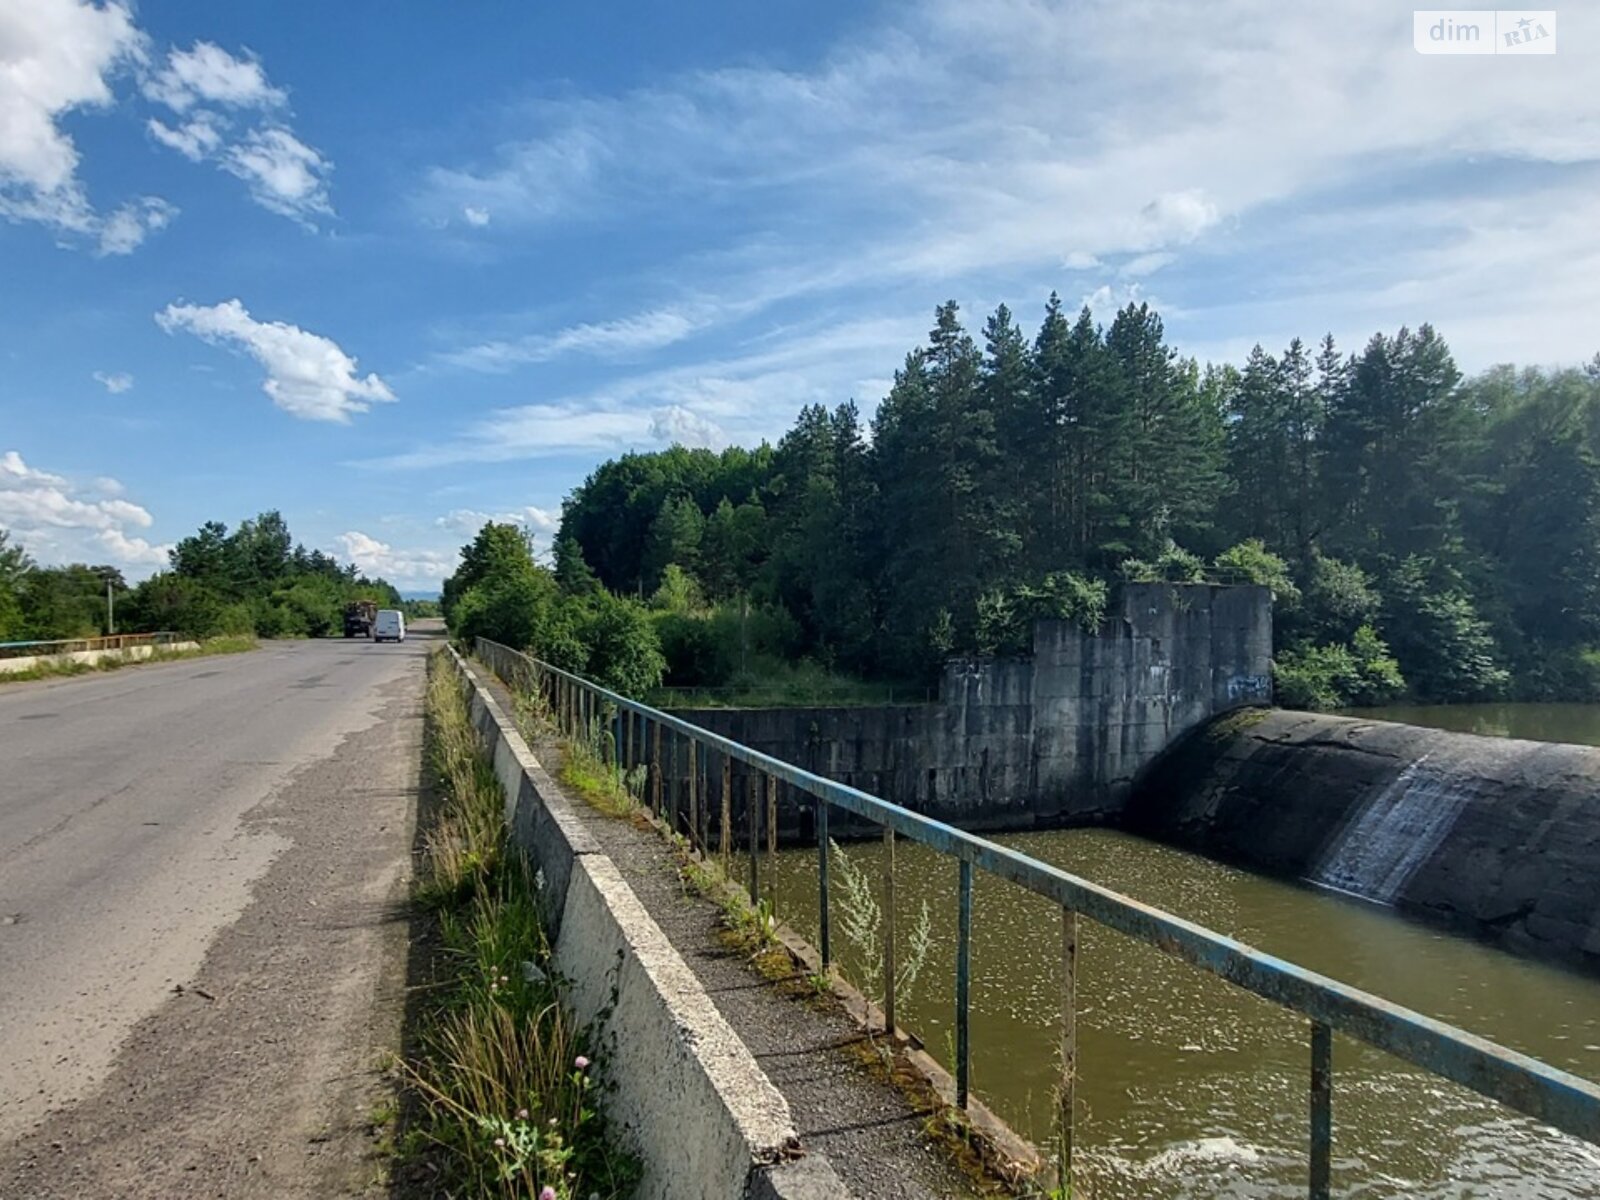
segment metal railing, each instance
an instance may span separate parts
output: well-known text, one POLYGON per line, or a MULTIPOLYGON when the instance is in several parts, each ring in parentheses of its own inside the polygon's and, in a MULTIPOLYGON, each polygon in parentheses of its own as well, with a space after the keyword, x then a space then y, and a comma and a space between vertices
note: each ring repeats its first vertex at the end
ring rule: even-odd
POLYGON ((10 658, 36 656, 48 656, 91 651, 118 650, 142 646, 158 646, 174 644, 182 638, 177 632, 163 631, 89 638, 34 641, 0 642, 0 658, 10 658))
MULTIPOLYGON (((816 812, 821 955, 825 970, 831 964, 828 813, 833 806, 882 826, 886 846, 883 883, 892 913, 895 837, 904 836, 959 860, 955 1065, 957 1103, 965 1108, 969 1098, 970 1052, 968 1003, 974 869, 981 869, 1056 903, 1061 910, 1059 1130, 1062 1178, 1071 1179, 1072 1119, 1076 1078, 1076 993, 1078 918, 1087 917, 1307 1018, 1309 1025, 1309 1196, 1326 1200, 1331 1190, 1333 1031, 1339 1031, 1580 1139, 1600 1145, 1600 1085, 1282 959, 1013 850, 766 755, 499 644, 478 638, 476 655, 509 685, 541 699, 563 733, 610 728, 613 763, 623 771, 645 765, 648 800, 659 817, 663 812, 663 741, 674 779, 686 767, 689 838, 704 851, 709 846, 710 754, 721 757, 720 850, 726 857, 731 837, 731 764, 738 760, 756 773, 746 808, 751 897, 758 896, 762 856, 776 853, 777 782, 782 781, 812 799, 816 812), (766 839, 761 834, 760 792, 765 791, 766 839)), ((894 928, 891 916, 885 927, 884 1012, 888 1029, 894 1027, 894 928)), ((675 821, 680 811, 676 797, 670 797, 675 821)))

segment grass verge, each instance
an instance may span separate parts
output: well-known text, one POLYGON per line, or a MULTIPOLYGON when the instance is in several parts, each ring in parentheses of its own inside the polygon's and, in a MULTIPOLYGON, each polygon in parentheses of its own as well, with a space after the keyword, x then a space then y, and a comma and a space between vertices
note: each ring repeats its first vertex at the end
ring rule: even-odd
POLYGON ((420 839, 422 861, 413 900, 439 947, 408 1054, 396 1069, 406 1100, 395 1148, 400 1194, 551 1199, 628 1197, 639 1179, 638 1163, 607 1137, 601 1107, 604 1085, 588 1055, 589 1038, 565 1010, 535 901, 537 887, 524 860, 504 839, 502 793, 469 714, 465 685, 440 650, 429 659, 427 767, 439 800, 420 839))
POLYGON ((259 648, 256 639, 250 636, 227 635, 203 640, 196 648, 175 650, 156 647, 150 656, 136 659, 120 658, 105 658, 93 663, 66 661, 41 664, 23 671, 0 674, 0 684, 108 672, 142 665, 250 651, 259 648))

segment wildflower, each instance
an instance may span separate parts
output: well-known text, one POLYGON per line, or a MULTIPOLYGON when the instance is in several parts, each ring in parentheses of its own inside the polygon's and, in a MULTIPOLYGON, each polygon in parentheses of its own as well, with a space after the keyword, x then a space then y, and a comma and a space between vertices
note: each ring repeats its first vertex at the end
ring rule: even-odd
POLYGON ((518 1110, 517 1114, 517 1119, 526 1121, 529 1117, 529 1109, 523 1108, 518 1110))
POLYGON ((498 1148, 504 1148, 506 1144, 504 1137, 498 1137, 494 1139, 494 1145, 498 1148))
POLYGON ((539 1196, 539 1200, 557 1200, 557 1194, 555 1190, 552 1186, 547 1185, 541 1189, 539 1196))
POLYGON ((586 1056, 579 1055, 575 1060, 575 1066, 577 1070, 582 1071, 586 1070, 590 1066, 590 1061, 586 1056))

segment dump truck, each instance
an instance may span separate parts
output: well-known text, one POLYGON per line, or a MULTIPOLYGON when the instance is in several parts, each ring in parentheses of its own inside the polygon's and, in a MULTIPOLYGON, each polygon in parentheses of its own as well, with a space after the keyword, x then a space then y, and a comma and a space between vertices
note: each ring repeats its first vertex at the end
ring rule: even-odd
POLYGON ((358 600, 347 603, 344 616, 344 634, 346 638, 370 636, 377 614, 377 602, 370 600, 358 600))

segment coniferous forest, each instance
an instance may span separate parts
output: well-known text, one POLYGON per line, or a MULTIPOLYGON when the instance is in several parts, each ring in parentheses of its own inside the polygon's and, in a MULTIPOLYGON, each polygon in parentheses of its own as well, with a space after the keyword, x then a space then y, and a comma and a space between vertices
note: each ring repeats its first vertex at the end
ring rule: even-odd
POLYGON ((1170 347, 1156 311, 1130 304, 1103 327, 1087 308, 1073 316, 1052 296, 1034 333, 1001 306, 974 336, 953 302, 939 307, 925 345, 909 352, 869 426, 853 402, 806 408, 776 446, 629 454, 601 465, 567 499, 553 577, 581 590, 600 586, 649 607, 670 684, 745 683, 800 663, 864 679, 928 681, 947 655, 1021 653, 1035 615, 1097 621, 1119 579, 1269 583, 1275 593, 1277 686, 1282 703, 1321 708, 1407 696, 1430 701, 1600 698, 1600 355, 1582 371, 1496 368, 1466 379, 1431 326, 1376 334, 1360 349, 1297 340, 1275 351, 1258 346, 1243 365, 1203 366, 1170 347))

